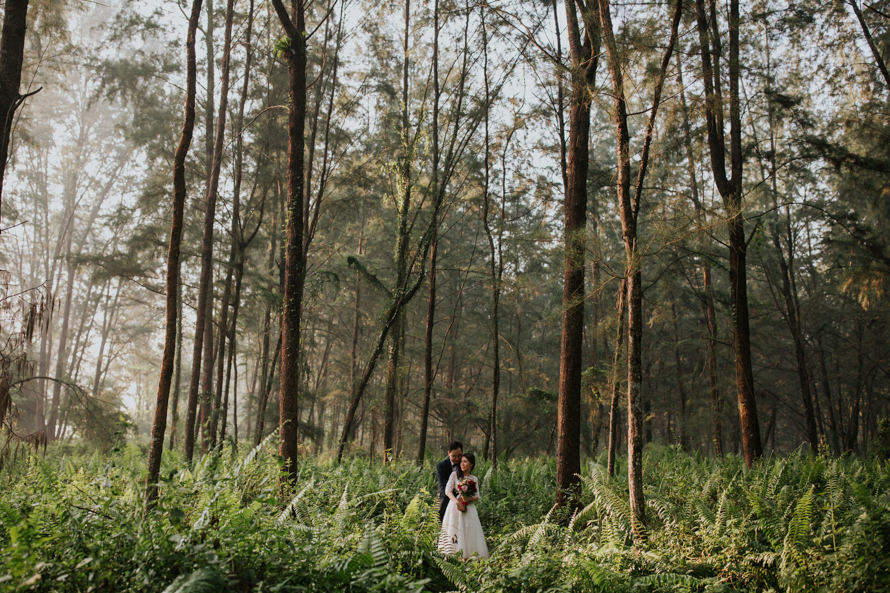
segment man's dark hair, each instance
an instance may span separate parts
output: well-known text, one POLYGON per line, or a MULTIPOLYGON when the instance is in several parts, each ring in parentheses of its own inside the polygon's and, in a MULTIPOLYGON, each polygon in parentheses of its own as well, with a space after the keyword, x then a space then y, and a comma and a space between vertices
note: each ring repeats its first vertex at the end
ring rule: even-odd
POLYGON ((452 441, 448 446, 448 451, 452 451, 458 449, 463 449, 463 446, 461 442, 457 441, 452 441))

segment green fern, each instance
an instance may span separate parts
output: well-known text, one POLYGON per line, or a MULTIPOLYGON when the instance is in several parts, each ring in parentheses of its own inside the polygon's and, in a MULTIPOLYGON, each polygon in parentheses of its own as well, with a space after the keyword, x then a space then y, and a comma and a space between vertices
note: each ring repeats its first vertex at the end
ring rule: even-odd
POLYGON ((686 574, 670 573, 659 573, 644 576, 634 579, 634 590, 642 590, 653 588, 657 590, 672 591, 696 591, 702 589, 706 583, 714 579, 700 579, 686 574))
MULTIPOLYGON (((285 508, 279 515, 276 523, 281 524, 293 517, 299 517, 297 505, 302 498, 314 485, 314 480, 310 480, 291 500, 285 508)), ((303 522, 306 522, 307 517, 303 517, 303 522)))
POLYGON ((216 570, 212 568, 205 567, 195 571, 187 575, 182 575, 178 577, 165 589, 163 593, 215 593, 225 589, 227 584, 225 577, 216 570))
POLYGON ((811 530, 814 501, 814 486, 811 486, 797 503, 784 540, 781 558, 781 566, 783 570, 793 564, 806 566, 806 557, 804 552, 811 530))
POLYGON ((461 591, 467 591, 469 586, 469 579, 465 569, 465 565, 459 564, 450 561, 446 558, 437 555, 433 557, 435 563, 449 582, 461 591))

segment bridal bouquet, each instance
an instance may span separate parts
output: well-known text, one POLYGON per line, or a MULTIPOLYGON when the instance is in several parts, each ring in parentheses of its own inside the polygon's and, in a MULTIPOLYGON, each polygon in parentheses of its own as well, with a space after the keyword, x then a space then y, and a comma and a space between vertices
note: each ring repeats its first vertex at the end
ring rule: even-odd
POLYGON ((460 480, 457 485, 458 494, 465 500, 476 495, 478 491, 477 484, 475 480, 469 477, 467 477, 460 480))

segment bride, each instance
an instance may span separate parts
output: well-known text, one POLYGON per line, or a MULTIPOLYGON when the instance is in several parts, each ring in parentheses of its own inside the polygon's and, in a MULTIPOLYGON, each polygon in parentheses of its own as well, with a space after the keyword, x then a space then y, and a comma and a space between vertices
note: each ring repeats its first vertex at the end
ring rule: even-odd
POLYGON ((475 465, 475 457, 473 453, 464 453, 461 458, 459 468, 452 473, 446 486, 446 495, 450 500, 444 515, 437 547, 439 551, 447 555, 459 553, 463 559, 474 557, 487 558, 489 555, 475 503, 480 499, 478 479, 471 473, 475 465))

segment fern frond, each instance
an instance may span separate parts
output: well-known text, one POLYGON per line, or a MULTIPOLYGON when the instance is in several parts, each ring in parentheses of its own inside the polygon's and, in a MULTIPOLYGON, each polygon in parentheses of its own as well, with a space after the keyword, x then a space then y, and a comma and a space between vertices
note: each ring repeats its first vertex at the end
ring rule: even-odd
POLYGON ((575 531, 575 525, 586 526, 597 514, 597 503, 595 501, 590 503, 574 514, 568 526, 569 531, 575 531))
POLYGON ((278 435, 278 427, 268 435, 260 441, 261 442, 249 451, 241 463, 236 465, 233 474, 236 477, 251 464, 258 454, 278 435))
POLYGON ((557 507, 554 505, 547 514, 544 518, 544 520, 540 523, 530 539, 528 545, 530 547, 536 547, 549 523, 550 518, 552 514, 557 507))
POLYGON ((814 501, 814 486, 811 486, 803 496, 798 500, 784 539, 781 557, 783 569, 792 563, 799 564, 805 564, 803 550, 811 530, 814 501))
POLYGON ((461 591, 466 591, 468 587, 468 579, 464 569, 463 565, 451 562, 445 557, 434 555, 433 558, 437 566, 438 566, 445 578, 461 591))
POLYGON ((223 575, 213 568, 205 567, 186 575, 180 575, 165 589, 163 593, 215 593, 218 591, 225 590, 227 583, 223 575))
POLYGON ((297 516, 297 504, 307 491, 314 486, 314 479, 308 482, 291 500, 285 508, 279 515, 276 523, 281 524, 289 519, 289 518, 297 516))
POLYGON ((644 576, 634 580, 634 588, 650 587, 658 590, 681 591, 687 591, 691 592, 699 589, 707 582, 714 579, 700 579, 689 575, 674 573, 658 573, 644 576))

